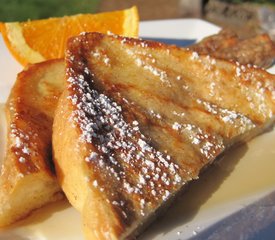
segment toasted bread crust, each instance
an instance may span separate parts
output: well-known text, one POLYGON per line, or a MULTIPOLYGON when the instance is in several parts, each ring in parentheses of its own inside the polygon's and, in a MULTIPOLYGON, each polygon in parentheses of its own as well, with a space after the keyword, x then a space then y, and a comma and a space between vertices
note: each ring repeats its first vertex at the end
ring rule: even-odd
POLYGON ((63 88, 64 68, 64 60, 52 60, 42 63, 28 66, 25 70, 18 75, 17 80, 11 91, 6 107, 7 124, 8 128, 7 133, 7 145, 5 158, 1 168, 0 185, 0 200, 1 204, 0 215, 0 226, 5 226, 27 215, 33 210, 42 206, 49 202, 56 201, 62 197, 60 188, 57 183, 51 158, 51 138, 53 117, 58 98, 63 88))
POLYGON ((84 228, 87 239, 130 239, 141 226, 145 226, 157 210, 173 197, 191 180, 197 178, 201 170, 212 162, 231 145, 255 134, 263 130, 265 125, 272 122, 275 109, 273 96, 275 77, 262 70, 248 67, 244 70, 236 64, 204 56, 199 56, 194 52, 154 42, 104 35, 97 33, 87 33, 69 40, 66 61, 66 86, 58 104, 53 127, 53 152, 59 181, 70 202, 83 214, 84 228))

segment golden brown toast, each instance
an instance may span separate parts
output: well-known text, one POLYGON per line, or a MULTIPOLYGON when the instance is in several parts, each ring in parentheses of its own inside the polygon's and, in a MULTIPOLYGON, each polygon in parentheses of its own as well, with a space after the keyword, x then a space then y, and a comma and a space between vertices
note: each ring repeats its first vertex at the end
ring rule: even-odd
POLYGON ((240 39, 232 30, 224 29, 217 34, 207 37, 193 46, 190 46, 190 49, 199 53, 200 54, 208 54, 214 57, 230 60, 236 61, 244 65, 248 64, 255 65, 260 67, 267 68, 271 66, 275 59, 275 44, 267 34, 260 34, 250 38, 244 39, 240 39))
POLYGON ((132 239, 181 191, 189 181, 198 178, 200 172, 232 145, 248 139, 263 131, 274 122, 275 106, 275 77, 262 70, 237 65, 231 62, 215 59, 208 56, 200 56, 195 52, 159 43, 94 33, 87 33, 69 40, 66 58, 66 83, 65 90, 59 100, 53 126, 53 152, 57 175, 62 188, 73 206, 81 212, 86 239, 132 239))
POLYGON ((19 74, 6 104, 7 130, 7 143, 5 157, 1 167, 0 186, 0 226, 2 227, 12 223, 28 215, 31 211, 40 207, 48 203, 62 198, 61 189, 57 183, 51 158, 51 138, 53 117, 58 98, 64 86, 64 60, 52 60, 43 63, 32 65, 19 74))

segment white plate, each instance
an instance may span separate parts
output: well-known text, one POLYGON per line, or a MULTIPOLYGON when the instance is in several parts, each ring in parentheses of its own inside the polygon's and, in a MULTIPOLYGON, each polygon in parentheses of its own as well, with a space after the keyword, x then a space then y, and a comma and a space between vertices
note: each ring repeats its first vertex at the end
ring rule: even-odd
MULTIPOLYGON (((275 185, 275 173, 274 175, 275 163, 273 160, 275 153, 274 147, 275 131, 271 131, 253 140, 248 144, 233 151, 229 154, 218 164, 213 167, 187 190, 164 215, 148 228, 148 230, 138 239, 143 240, 171 240, 186 239, 201 231, 213 223, 232 213, 262 196, 273 190, 275 185)), ((0 231, 0 240, 25 240, 29 239, 42 240, 58 239, 75 240, 84 240, 81 230, 81 220, 79 214, 66 202, 62 202, 52 204, 37 211, 31 216, 25 220, 18 223, 9 229, 0 231)), ((214 25, 201 20, 193 19, 180 19, 178 20, 167 20, 142 22, 140 25, 140 35, 144 37, 162 38, 191 39, 200 39, 208 35, 215 33, 220 29, 214 25)), ((14 60, 10 55, 5 46, 2 39, 0 39, 0 70, 1 74, 0 87, 0 103, 5 102, 17 74, 22 68, 14 60)), ((4 137, 1 132, 0 137, 4 137)))

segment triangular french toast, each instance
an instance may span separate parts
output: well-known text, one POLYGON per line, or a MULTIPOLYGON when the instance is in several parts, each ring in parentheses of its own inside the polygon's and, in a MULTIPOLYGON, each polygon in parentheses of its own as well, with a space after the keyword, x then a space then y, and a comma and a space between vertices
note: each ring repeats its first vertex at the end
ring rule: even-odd
POLYGON ((84 230, 87 239, 131 239, 153 220, 159 211, 165 207, 190 180, 197 179, 201 171, 232 145, 248 139, 267 129, 274 122, 275 102, 275 77, 260 69, 253 68, 205 56, 200 56, 195 52, 159 43, 96 33, 85 33, 68 41, 66 59, 66 87, 59 100, 53 126, 53 156, 59 181, 69 200, 82 214, 84 230))
POLYGON ((0 227, 8 225, 28 215, 31 211, 44 205, 62 198, 61 189, 57 183, 51 160, 51 139, 53 118, 58 99, 64 87, 64 60, 52 60, 37 64, 31 65, 19 74, 15 84, 12 89, 8 100, 6 104, 7 130, 7 140, 5 157, 1 167, 0 184, 0 227))

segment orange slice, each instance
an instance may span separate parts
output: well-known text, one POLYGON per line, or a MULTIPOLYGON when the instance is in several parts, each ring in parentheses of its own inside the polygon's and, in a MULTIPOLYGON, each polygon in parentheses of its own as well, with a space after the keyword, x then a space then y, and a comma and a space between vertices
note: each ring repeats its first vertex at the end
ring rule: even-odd
POLYGON ((49 59, 60 58, 64 57, 64 53, 67 39, 72 36, 80 34, 82 32, 97 32, 106 33, 111 32, 115 34, 133 37, 137 37, 138 33, 139 20, 136 6, 131 8, 119 11, 101 13, 97 14, 81 14, 70 16, 66 16, 59 18, 53 18, 22 22, 18 22, 4 23, 0 24, 1 31, 5 42, 8 48, 15 58, 23 65, 39 62, 49 59))

